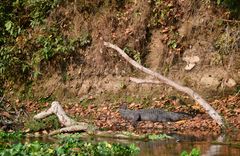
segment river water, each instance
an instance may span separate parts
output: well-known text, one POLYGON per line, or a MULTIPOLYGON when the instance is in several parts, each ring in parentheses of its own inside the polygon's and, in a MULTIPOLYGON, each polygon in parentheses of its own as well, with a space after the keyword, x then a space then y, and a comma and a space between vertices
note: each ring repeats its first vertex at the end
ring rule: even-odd
MULTIPOLYGON (((127 144, 133 143, 137 145, 140 149, 140 151, 139 156, 180 156, 183 151, 187 151, 188 153, 194 148, 199 149, 201 153, 201 156, 240 156, 240 139, 237 138, 239 137, 234 138, 230 138, 222 135, 223 136, 215 137, 216 138, 210 137, 212 136, 202 138, 198 138, 191 136, 184 136, 173 135, 174 139, 161 140, 147 141, 125 140, 114 139, 98 138, 90 138, 91 142, 106 141, 111 142, 115 142, 127 144), (231 145, 228 143, 232 143, 231 145)), ((27 138, 21 141, 22 142, 30 142, 35 141, 46 142, 50 142, 54 143, 60 140, 56 138, 47 137, 43 137, 37 138, 38 137, 35 137, 31 138, 27 138)), ((90 139, 86 139, 87 142, 90 139)))
POLYGON ((219 137, 214 137, 210 136, 202 138, 191 136, 184 136, 173 134, 174 139, 161 140, 147 141, 133 141, 125 140, 107 139, 99 138, 94 141, 108 141, 112 142, 129 143, 135 143, 140 149, 140 151, 139 156, 180 156, 181 154, 184 150, 190 153, 193 148, 199 149, 201 154, 201 156, 240 156, 240 138, 228 137, 224 135, 218 136, 219 137), (238 144, 238 147, 233 146, 238 144), (232 145, 229 145, 231 141, 232 145))
POLYGON ((229 145, 217 145, 207 141, 185 141, 177 142, 172 140, 170 141, 152 141, 138 144, 141 150, 139 156, 180 156, 182 151, 187 151, 188 153, 194 148, 200 149, 201 155, 202 156, 240 156, 240 148, 233 147, 229 145))

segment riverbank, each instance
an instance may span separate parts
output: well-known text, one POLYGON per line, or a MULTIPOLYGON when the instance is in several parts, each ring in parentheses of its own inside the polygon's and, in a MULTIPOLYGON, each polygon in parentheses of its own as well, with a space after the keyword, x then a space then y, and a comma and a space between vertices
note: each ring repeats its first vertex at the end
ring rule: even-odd
MULTIPOLYGON (((78 103, 71 103, 61 102, 61 104, 68 115, 78 121, 81 121, 93 124, 103 130, 108 131, 126 131, 133 132, 137 134, 145 134, 174 133, 192 135, 197 137, 210 136, 216 136, 223 132, 229 132, 234 133, 240 130, 239 114, 240 112, 240 96, 236 94, 237 95, 231 95, 225 98, 212 101, 211 104, 224 118, 228 127, 225 131, 222 131, 220 127, 210 118, 198 104, 189 104, 182 102, 177 98, 162 97, 161 99, 155 99, 153 103, 144 105, 136 102, 126 103, 129 109, 137 110, 143 108, 161 108, 169 111, 178 112, 186 112, 194 115, 193 119, 184 120, 176 122, 166 122, 162 123, 160 122, 142 121, 138 122, 137 126, 135 127, 128 121, 122 118, 117 110, 122 103, 115 103, 107 102, 95 104, 98 100, 92 97, 89 97, 78 103)), ((32 117, 41 111, 50 107, 51 102, 20 101, 18 100, 13 104, 11 104, 6 101, 0 111, 2 124, 1 125, 2 129, 9 130, 18 130, 36 132, 48 131, 59 128, 61 126, 58 122, 57 118, 53 117, 50 117, 43 122, 35 121, 32 117), (13 124, 6 124, 11 123, 13 124)))

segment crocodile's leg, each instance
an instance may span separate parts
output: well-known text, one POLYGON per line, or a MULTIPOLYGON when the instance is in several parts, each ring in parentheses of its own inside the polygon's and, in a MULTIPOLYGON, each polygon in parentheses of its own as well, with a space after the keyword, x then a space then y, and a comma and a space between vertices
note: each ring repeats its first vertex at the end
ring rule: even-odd
POLYGON ((131 120, 131 122, 132 126, 136 128, 137 126, 138 121, 140 121, 140 114, 134 114, 131 120))

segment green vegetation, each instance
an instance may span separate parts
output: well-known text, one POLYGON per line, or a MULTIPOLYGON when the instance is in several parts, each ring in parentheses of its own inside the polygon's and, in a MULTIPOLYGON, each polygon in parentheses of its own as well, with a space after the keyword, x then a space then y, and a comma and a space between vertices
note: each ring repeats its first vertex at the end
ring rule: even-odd
POLYGON ((49 96, 39 98, 38 101, 38 102, 43 103, 50 102, 54 101, 54 97, 51 96, 53 95, 49 95, 49 96))
POLYGON ((169 40, 167 44, 169 48, 176 49, 177 47, 177 41, 175 40, 169 40))
POLYGON ((0 34, 0 71, 1 77, 0 75, 0 80, 10 79, 21 78, 20 76, 22 76, 27 73, 31 63, 28 62, 36 49, 32 47, 27 47, 26 43, 29 43, 31 40, 28 34, 27 29, 44 22, 42 21, 48 14, 50 9, 57 5, 58 1, 49 1, 51 2, 45 1, 19 1, 9 0, 11 1, 4 0, 0 5, 0 21, 1 25, 0 34))
POLYGON ((238 50, 238 46, 240 31, 238 26, 234 26, 232 27, 228 27, 227 30, 218 37, 215 43, 215 46, 221 56, 224 55, 228 55, 233 53, 238 50))
POLYGON ((85 142, 78 139, 68 138, 66 138, 61 141, 58 145, 45 143, 35 142, 22 144, 22 143, 7 145, 9 144, 1 145, 0 146, 0 155, 13 155, 11 156, 18 155, 31 155, 48 156, 57 155, 61 156, 66 155, 84 155, 88 156, 101 155, 107 155, 105 156, 115 155, 120 156, 135 155, 139 152, 139 148, 134 145, 135 144, 125 145, 117 143, 113 143, 111 144, 107 142, 103 142, 95 143, 85 142))
POLYGON ((239 18, 240 18, 240 1, 238 0, 216 0, 218 5, 222 5, 228 8, 229 8, 229 9, 234 17, 239 18))
POLYGON ((42 120, 30 120, 26 122, 24 126, 26 127, 24 128, 31 129, 29 130, 35 132, 38 131, 42 130, 55 129, 59 129, 61 126, 59 122, 57 117, 55 116, 51 116, 47 118, 42 120))
POLYGON ((129 47, 126 47, 123 49, 126 54, 128 54, 128 56, 132 58, 137 62, 140 64, 142 63, 141 57, 141 53, 129 47))
MULTIPOLYGON (((228 60, 228 64, 230 64, 233 62, 227 57, 237 58, 239 49, 239 37, 240 33, 239 26, 235 25, 237 26, 228 26, 224 32, 217 37, 214 45, 217 51, 217 52, 213 58, 212 60, 212 64, 226 64, 228 60)), ((239 63, 236 61, 235 60, 234 66, 237 68, 239 68, 239 63)))
POLYGON ((200 154, 201 154, 199 149, 193 148, 191 152, 189 153, 188 153, 185 151, 184 150, 181 154, 181 156, 200 156, 200 154))
POLYGON ((0 5, 0 82, 1 86, 0 91, 0 96, 2 95, 4 82, 9 81, 20 81, 31 80, 41 75, 41 65, 54 59, 54 60, 63 62, 67 60, 67 59, 76 48, 84 48, 91 44, 91 35, 87 32, 83 33, 77 38, 72 39, 67 36, 62 34, 60 30, 60 26, 57 24, 46 23, 45 18, 49 15, 50 11, 57 7, 61 2, 61 0, 25 0, 21 1, 17 0, 4 0, 0 5))
POLYGON ((20 132, 17 132, 7 133, 0 131, 0 140, 7 140, 11 139, 15 140, 20 139, 24 136, 24 134, 20 132))
POLYGON ((173 137, 166 135, 168 134, 152 134, 148 135, 149 140, 161 140, 170 139, 173 137))
POLYGON ((151 17, 149 27, 152 28, 157 28, 165 26, 169 23, 171 23, 176 20, 175 18, 177 17, 171 15, 174 15, 174 8, 173 4, 169 3, 167 6, 166 3, 162 0, 151 0, 150 3, 150 4, 152 8, 151 17))

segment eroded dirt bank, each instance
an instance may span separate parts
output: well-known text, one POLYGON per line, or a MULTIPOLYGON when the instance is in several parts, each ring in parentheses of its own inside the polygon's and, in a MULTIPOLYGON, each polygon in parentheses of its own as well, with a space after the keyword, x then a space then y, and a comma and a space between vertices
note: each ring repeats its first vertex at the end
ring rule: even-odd
MULTIPOLYGON (((161 93, 172 93, 172 89, 166 86, 160 85, 156 89, 154 85, 137 85, 128 81, 129 76, 145 78, 149 78, 149 75, 144 75, 134 69, 124 60, 112 50, 108 49, 103 46, 103 41, 114 43, 127 52, 134 59, 153 70, 157 71, 181 84, 191 87, 202 95, 207 98, 224 93, 234 92, 240 79, 239 66, 239 25, 233 21, 226 21, 227 15, 220 13, 225 11, 220 7, 216 7, 216 4, 208 2, 204 3, 190 0, 181 1, 175 0, 161 2, 141 0, 137 2, 125 1, 123 3, 99 1, 99 2, 86 1, 82 5, 69 2, 64 3, 53 10, 47 19, 47 23, 49 27, 58 25, 62 33, 69 38, 77 38, 87 34, 91 36, 91 44, 83 49, 77 49, 70 57, 65 60, 57 61, 53 60, 49 63, 43 63, 40 67, 40 72, 44 74, 28 87, 16 88, 21 94, 30 94, 23 96, 46 97, 52 95, 58 99, 63 100, 75 99, 78 101, 82 96, 89 95, 101 95, 101 93, 110 92, 119 93, 124 90, 130 94, 149 92, 153 95, 156 91, 156 97, 161 93)), ((32 32, 36 36, 42 33, 36 30, 32 32)))

